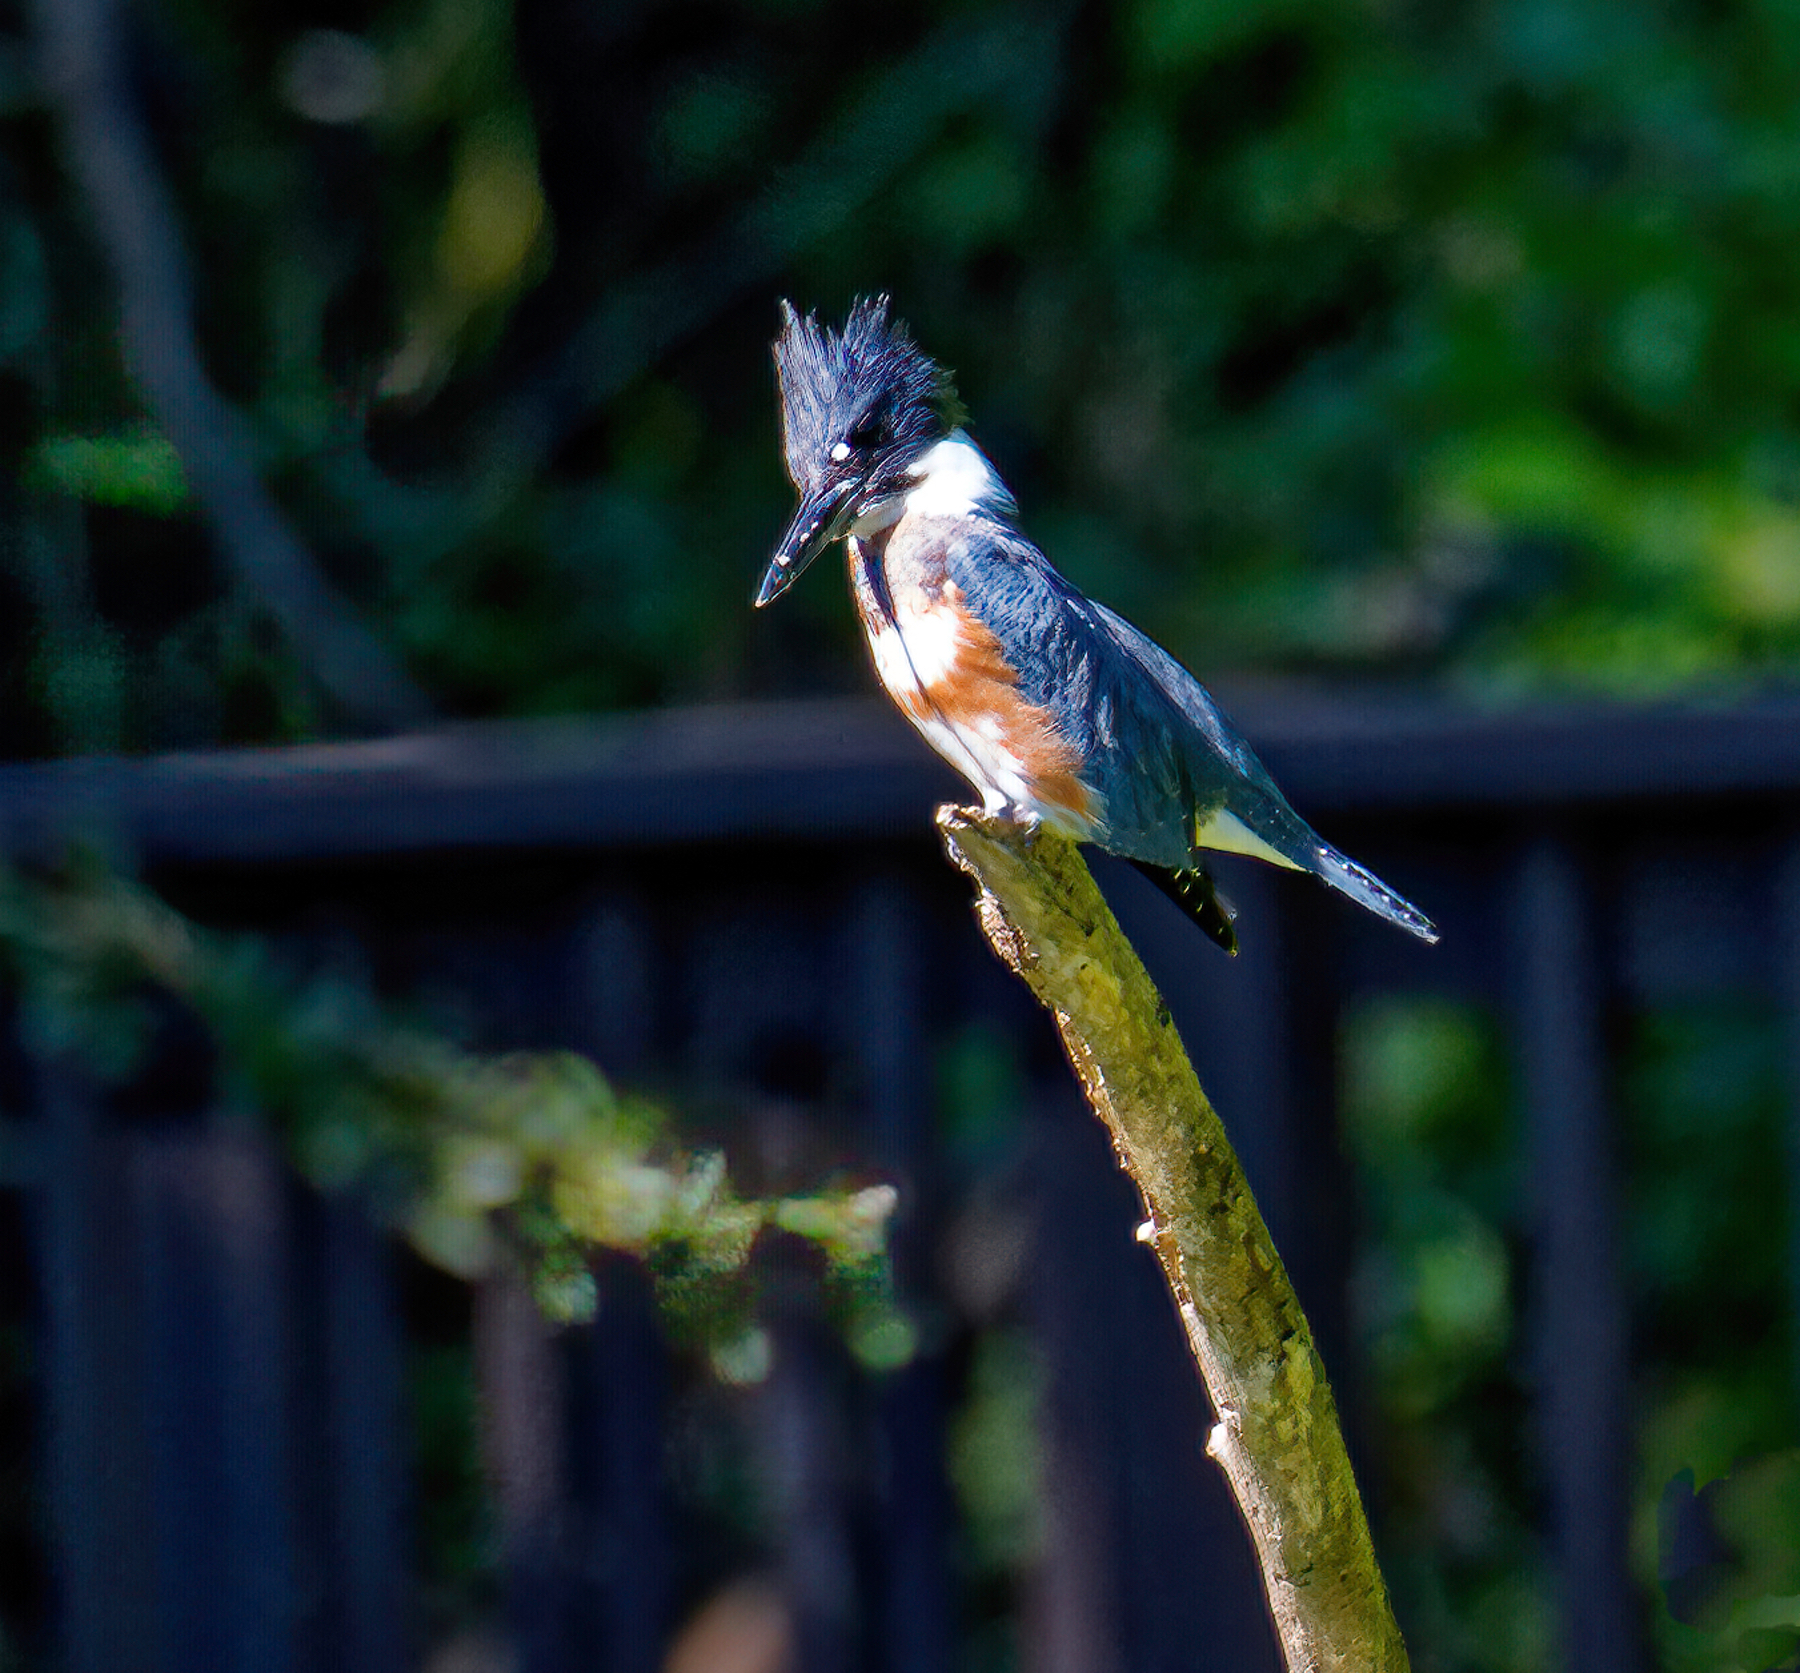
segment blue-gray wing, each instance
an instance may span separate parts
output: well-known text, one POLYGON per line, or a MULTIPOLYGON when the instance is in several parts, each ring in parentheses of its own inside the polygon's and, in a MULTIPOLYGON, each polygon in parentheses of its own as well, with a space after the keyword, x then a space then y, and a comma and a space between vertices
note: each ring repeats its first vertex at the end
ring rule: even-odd
POLYGON ((1246 741, 1195 678, 1156 644, 1115 613, 1083 597, 1025 537, 1008 530, 998 550, 986 541, 948 550, 948 571, 972 609, 998 636, 1019 673, 1022 695, 1049 710, 1088 764, 1083 776, 1104 800, 1103 846, 1130 857, 1178 869, 1192 864, 1194 830, 1221 809, 1231 812, 1292 863, 1311 869, 1316 838, 1287 803, 1246 741))
POLYGON ((1197 680, 1145 635, 1104 606, 1090 605, 1131 660, 1137 663, 1192 725, 1187 758, 1193 763, 1192 737, 1204 739, 1206 760, 1228 763, 1233 772, 1219 804, 1280 857, 1314 874, 1371 911, 1430 943, 1439 937, 1429 918, 1369 871, 1318 836, 1291 807, 1253 751, 1197 680))
POLYGON ((1180 872, 1194 866, 1196 838, 1218 814, 1229 814, 1273 856, 1316 875, 1369 909, 1429 941, 1437 938, 1430 921, 1378 879, 1320 838, 1295 812, 1242 735, 1191 673, 1152 640, 1112 611, 1087 599, 1065 580, 1034 545, 1012 528, 991 524, 977 541, 952 540, 946 552, 948 573, 976 615, 998 636, 1019 676, 1022 695, 1048 710, 1087 764, 1082 776, 1103 801, 1103 818, 1095 839, 1115 853, 1180 872))
POLYGON ((1201 824, 1219 811, 1230 812, 1255 836, 1291 863, 1311 870, 1322 841, 1294 811, 1244 737, 1197 679, 1150 638, 1105 606, 1089 604, 1142 685, 1141 705, 1170 730, 1179 783, 1191 787, 1194 809, 1201 824))

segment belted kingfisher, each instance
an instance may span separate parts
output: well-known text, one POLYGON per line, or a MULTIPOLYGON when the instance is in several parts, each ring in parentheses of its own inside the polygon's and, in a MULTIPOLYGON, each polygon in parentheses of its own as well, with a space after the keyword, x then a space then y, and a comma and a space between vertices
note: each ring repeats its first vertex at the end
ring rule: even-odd
POLYGON ((1243 854, 1313 875, 1428 943, 1439 938, 1426 916, 1320 837, 1296 814, 1250 747, 1194 677, 1135 627, 1075 589, 1019 529, 1014 498, 960 424, 962 414, 947 374, 917 347, 881 296, 856 302, 840 334, 782 304, 782 329, 773 347, 781 395, 785 460, 800 503, 770 562, 754 604, 771 603, 833 540, 846 537, 852 588, 880 683, 916 729, 982 793, 986 810, 1036 827, 1039 822, 1133 861, 1229 952, 1237 951, 1231 912, 1218 901, 1202 855, 1209 849, 1243 854))

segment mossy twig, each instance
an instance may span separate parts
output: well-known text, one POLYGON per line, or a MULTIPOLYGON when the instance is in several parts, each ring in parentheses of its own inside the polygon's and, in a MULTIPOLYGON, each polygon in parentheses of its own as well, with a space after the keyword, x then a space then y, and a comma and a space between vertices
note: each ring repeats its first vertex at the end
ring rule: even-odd
POLYGON ((1074 843, 1045 829, 1029 840, 1017 825, 948 806, 937 817, 949 855, 980 887, 977 916, 991 944, 1053 1014, 1072 1065, 1146 1206, 1142 1236, 1160 1260, 1217 1417, 1206 1449, 1223 1469, 1251 1532, 1289 1673, 1404 1673, 1408 1659, 1381 1578, 1325 1374, 1297 1299, 1221 1124, 1198 1082, 1164 1003, 1101 895, 1074 843))

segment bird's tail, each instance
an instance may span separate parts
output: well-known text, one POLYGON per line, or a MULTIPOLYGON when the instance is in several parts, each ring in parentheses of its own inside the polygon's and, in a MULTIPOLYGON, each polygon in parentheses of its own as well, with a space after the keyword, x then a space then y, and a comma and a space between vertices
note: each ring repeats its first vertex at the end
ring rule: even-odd
POLYGON ((1413 905, 1388 887, 1371 873, 1329 845, 1320 843, 1314 854, 1312 868, 1324 881, 1383 918, 1407 930, 1427 943, 1436 943, 1440 936, 1431 921, 1413 905))
POLYGON ((1218 896, 1210 873, 1202 866, 1176 871, 1134 859, 1133 866, 1179 906, 1227 953, 1236 956, 1238 944, 1234 925, 1235 909, 1218 896))

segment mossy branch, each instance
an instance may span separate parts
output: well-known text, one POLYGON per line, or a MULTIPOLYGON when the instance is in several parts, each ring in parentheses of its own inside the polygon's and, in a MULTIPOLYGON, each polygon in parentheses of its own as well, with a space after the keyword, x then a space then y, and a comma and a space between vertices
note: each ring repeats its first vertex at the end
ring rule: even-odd
POLYGON ((937 816, 949 856, 979 884, 979 921, 992 946, 1053 1014, 1072 1065, 1146 1206, 1142 1236, 1161 1262, 1217 1418, 1206 1449, 1224 1471, 1251 1532, 1289 1673, 1401 1673, 1409 1664, 1380 1573, 1325 1374, 1297 1299, 1232 1148, 1188 1060, 1166 1007, 1072 842, 1045 829, 1028 841, 1017 825, 947 806, 937 816))

